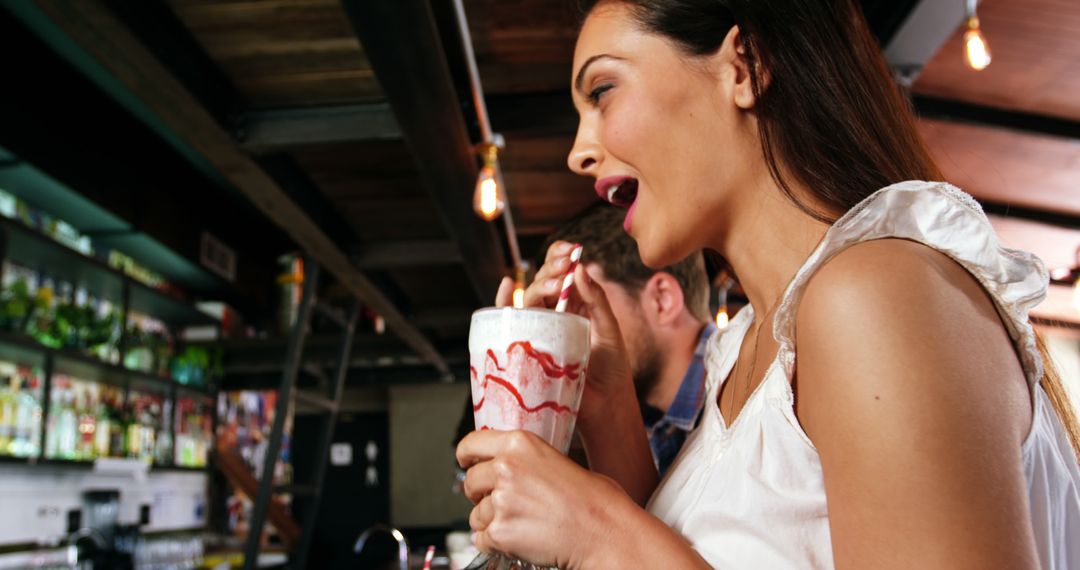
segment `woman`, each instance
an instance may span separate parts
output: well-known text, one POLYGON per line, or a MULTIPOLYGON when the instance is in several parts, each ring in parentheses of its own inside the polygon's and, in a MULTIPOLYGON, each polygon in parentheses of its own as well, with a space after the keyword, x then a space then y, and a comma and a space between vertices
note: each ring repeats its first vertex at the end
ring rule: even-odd
MULTIPOLYGON (((578 268, 576 310, 592 318, 593 355, 578 424, 594 472, 582 471, 529 433, 474 432, 458 447, 478 546, 565 568, 827 568, 1080 568, 1080 506, 1075 423, 1051 367, 1045 366, 1026 312, 1046 294, 1044 266, 1031 255, 1001 248, 976 202, 947 184, 917 182, 942 178, 916 135, 913 120, 853 2, 846 0, 601 1, 587 12, 574 57, 573 92, 581 123, 569 160, 571 170, 595 178, 600 196, 628 209, 625 224, 648 266, 661 267, 704 247, 719 252, 737 274, 750 303, 711 344, 707 355, 709 396, 702 420, 664 481, 657 484, 618 333, 602 290, 578 268)), ((525 297, 530 306, 553 306, 569 252, 568 244, 554 244, 525 297)), ((504 281, 497 302, 507 305, 511 285, 504 281)))

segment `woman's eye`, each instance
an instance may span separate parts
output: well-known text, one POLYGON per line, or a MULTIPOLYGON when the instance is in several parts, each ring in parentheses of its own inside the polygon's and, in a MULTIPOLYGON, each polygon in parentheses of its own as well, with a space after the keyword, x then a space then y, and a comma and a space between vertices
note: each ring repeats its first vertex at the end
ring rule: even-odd
POLYGON ((599 102, 601 95, 611 89, 614 86, 611 84, 603 84, 595 88, 590 92, 588 97, 591 102, 595 104, 599 102))

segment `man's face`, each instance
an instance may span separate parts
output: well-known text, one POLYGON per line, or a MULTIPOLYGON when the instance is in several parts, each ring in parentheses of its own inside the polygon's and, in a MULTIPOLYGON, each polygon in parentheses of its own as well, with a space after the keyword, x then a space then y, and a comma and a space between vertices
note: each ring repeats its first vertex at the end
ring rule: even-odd
POLYGON ((586 270, 595 282, 599 283, 606 293, 614 315, 618 323, 627 350, 634 382, 639 399, 657 383, 660 368, 659 351, 656 346, 655 333, 643 310, 641 298, 628 291, 626 287, 605 277, 602 268, 595 263, 586 264, 586 270))

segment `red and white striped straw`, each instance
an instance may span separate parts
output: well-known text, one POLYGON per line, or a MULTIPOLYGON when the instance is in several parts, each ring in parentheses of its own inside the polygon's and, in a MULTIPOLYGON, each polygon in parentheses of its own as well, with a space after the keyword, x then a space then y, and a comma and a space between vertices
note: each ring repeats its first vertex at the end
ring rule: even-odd
POLYGON ((582 253, 583 245, 577 244, 571 252, 570 257, 570 265, 564 278, 562 287, 558 301, 555 310, 558 312, 565 312, 571 288, 574 281, 574 274, 582 253))
POLYGON ((432 565, 432 561, 434 556, 435 550, 435 545, 430 545, 426 551, 425 558, 423 566, 423 570, 430 570, 432 565))

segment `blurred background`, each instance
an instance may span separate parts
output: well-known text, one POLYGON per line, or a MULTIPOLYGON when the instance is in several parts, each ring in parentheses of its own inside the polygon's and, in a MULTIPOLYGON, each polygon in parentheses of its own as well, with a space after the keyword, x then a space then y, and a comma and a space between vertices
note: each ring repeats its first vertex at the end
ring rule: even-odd
MULTIPOLYGON (((460 495, 453 449, 469 392, 466 343, 470 312, 490 302, 504 274, 526 283, 545 235, 597 200, 589 182, 568 172, 565 159, 578 124, 568 89, 578 16, 566 1, 549 0, 0 0, 0 36, 5 62, 0 100, 0 505, 0 568, 203 568, 244 567, 393 568, 422 565, 425 547, 436 545, 435 568, 469 559, 468 502, 460 495)), ((1080 2, 1065 0, 862 0, 864 14, 919 116, 919 127, 948 180, 978 198, 1005 244, 1037 253, 1052 271, 1050 295, 1033 313, 1075 395, 1080 390, 1080 2)), ((745 302, 737 287, 713 298, 718 318, 745 302)))

